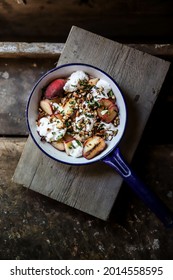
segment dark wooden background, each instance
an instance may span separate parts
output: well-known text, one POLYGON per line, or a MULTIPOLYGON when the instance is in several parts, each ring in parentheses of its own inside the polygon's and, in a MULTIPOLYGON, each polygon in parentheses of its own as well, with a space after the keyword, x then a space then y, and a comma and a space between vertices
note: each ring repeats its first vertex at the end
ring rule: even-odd
POLYGON ((75 25, 108 38, 124 42, 169 42, 173 41, 173 0, 96 0, 67 0, 63 1, 59 0, 54 1, 52 0, 1 0, 0 3, 0 41, 34 41, 65 42, 72 25, 75 25))

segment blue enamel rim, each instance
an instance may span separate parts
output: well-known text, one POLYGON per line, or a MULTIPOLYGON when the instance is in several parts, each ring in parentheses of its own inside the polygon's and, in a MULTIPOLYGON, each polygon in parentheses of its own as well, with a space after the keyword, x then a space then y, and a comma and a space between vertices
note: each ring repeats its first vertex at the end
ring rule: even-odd
POLYGON ((26 110, 26 121, 29 132, 34 142, 39 149, 46 155, 52 159, 58 162, 69 165, 73 165, 78 166, 92 164, 98 162, 98 161, 103 159, 113 151, 117 146, 123 137, 127 122, 127 108, 125 100, 121 90, 116 81, 108 74, 104 71, 97 67, 89 64, 83 63, 66 63, 68 64, 63 64, 54 68, 53 68, 45 73, 36 83, 32 89, 27 103, 26 110), (65 161, 57 159, 58 158, 53 157, 48 153, 40 147, 32 133, 32 131, 29 124, 28 110, 30 102, 31 99, 35 89, 40 82, 48 75, 53 72, 61 68, 67 67, 70 66, 78 66, 76 65, 83 66, 93 68, 99 71, 105 75, 110 79, 111 79, 114 84, 116 85, 120 92, 125 106, 126 115, 126 119, 124 127, 121 138, 119 140, 112 149, 107 152, 104 156, 100 156, 99 160, 97 159, 91 162, 89 160, 84 163, 69 163, 65 161))

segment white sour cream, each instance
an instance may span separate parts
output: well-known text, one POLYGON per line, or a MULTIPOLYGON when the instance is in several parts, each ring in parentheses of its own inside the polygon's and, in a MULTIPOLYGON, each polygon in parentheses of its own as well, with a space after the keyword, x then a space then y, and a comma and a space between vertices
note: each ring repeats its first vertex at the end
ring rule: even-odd
POLYGON ((99 126, 100 126, 107 131, 116 131, 117 130, 117 126, 116 128, 112 123, 106 123, 102 121, 101 121, 99 126))
POLYGON ((88 82, 89 78, 88 75, 82 71, 77 71, 73 73, 72 73, 65 85, 64 85, 63 89, 68 92, 73 92, 77 90, 79 83, 79 81, 87 80, 88 82))
POLYGON ((80 143, 79 145, 78 141, 74 140, 73 139, 72 144, 69 150, 69 155, 73 157, 81 157, 82 155, 83 150, 83 146, 81 142, 80 143))
POLYGON ((61 113, 61 111, 62 113, 64 109, 63 106, 59 105, 59 104, 54 102, 53 105, 55 109, 61 113))
POLYGON ((73 128, 75 132, 78 132, 82 130, 88 132, 92 130, 95 122, 96 122, 95 118, 94 117, 90 117, 86 115, 82 114, 78 117, 76 117, 75 122, 73 124, 73 128))
POLYGON ((61 126, 61 120, 55 118, 55 121, 51 122, 49 117, 44 117, 39 120, 39 125, 37 125, 37 130, 40 136, 42 136, 46 138, 44 139, 48 142, 56 141, 62 138, 65 134, 67 129, 65 128, 57 128, 61 126))
POLYGON ((108 140, 112 140, 112 138, 118 131, 117 127, 116 127, 111 123, 100 122, 100 125, 99 126, 106 131, 107 137, 106 139, 108 140))
POLYGON ((101 79, 96 83, 95 87, 92 88, 91 91, 93 97, 95 101, 97 101, 103 98, 109 98, 108 93, 111 89, 111 87, 107 81, 101 79))

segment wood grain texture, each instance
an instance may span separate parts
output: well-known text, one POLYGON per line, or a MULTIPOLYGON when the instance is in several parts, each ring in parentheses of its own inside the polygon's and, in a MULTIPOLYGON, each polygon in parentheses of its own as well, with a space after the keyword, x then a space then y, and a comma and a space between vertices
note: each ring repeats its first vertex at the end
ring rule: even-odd
MULTIPOLYGON (((20 42, 0 42, 0 58, 24 58, 45 58, 50 59, 48 58, 53 58, 57 59, 61 54, 63 50, 65 44, 63 43, 34 42, 30 43, 20 42)), ((127 46, 135 48, 156 56, 172 56, 173 54, 173 44, 141 44, 137 43, 139 44, 127 44, 127 46)))
POLYGON ((5 58, 11 58, 22 57, 27 58, 25 57, 32 58, 44 58, 55 57, 57 58, 60 53, 61 53, 64 46, 64 44, 62 43, 40 43, 32 42, 34 43, 16 42, 0 42, 0 57, 5 58))
MULTIPOLYGON (((128 120, 126 132, 120 144, 121 150, 128 162, 130 162, 140 139, 145 126, 169 68, 169 63, 165 61, 147 54, 124 45, 120 44, 77 27, 73 27, 71 31, 57 65, 70 62, 83 62, 91 64, 101 68, 111 75, 118 83, 124 94, 128 110, 128 120)), ((17 183, 22 184, 31 189, 85 212, 104 220, 108 218, 122 182, 122 178, 101 162, 92 165, 76 167, 77 166, 68 166, 55 162, 42 154, 29 137, 23 153, 15 172, 13 179, 17 183)))

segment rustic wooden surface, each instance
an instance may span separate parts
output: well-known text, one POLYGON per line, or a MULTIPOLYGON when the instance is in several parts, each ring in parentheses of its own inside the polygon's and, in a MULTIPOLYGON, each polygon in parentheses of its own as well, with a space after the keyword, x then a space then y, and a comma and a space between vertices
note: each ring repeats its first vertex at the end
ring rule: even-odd
MULTIPOLYGON (((109 218, 106 222, 61 204, 12 182, 11 179, 26 142, 26 138, 14 137, 3 137, 0 142, 0 203, 1 201, 0 216, 0 259, 25 259, 44 259, 71 260, 76 259, 85 260, 89 259, 108 260, 110 259, 115 260, 139 260, 162 260, 173 259, 173 253, 172 249, 173 243, 172 234, 172 230, 166 230, 154 215, 147 209, 143 203, 130 192, 124 184, 119 194, 118 198, 109 218)), ((147 132, 146 141, 140 147, 141 151, 138 151, 135 167, 139 169, 140 174, 145 182, 152 186, 152 187, 172 210, 173 198, 173 174, 172 170, 173 162, 173 145, 151 145, 149 136, 147 132), (143 168, 140 167, 141 159, 143 168)))
MULTIPOLYGON (((144 128, 169 68, 169 63, 165 61, 121 44, 112 41, 74 26, 71 31, 57 65, 70 62, 85 62, 99 67, 107 72, 117 81, 125 96, 127 102, 128 112, 128 119, 127 130, 120 145, 126 159, 131 160, 139 141, 144 128)), ((101 163, 80 167, 64 165, 56 162, 41 153, 30 138, 26 145, 23 153, 15 172, 13 179, 16 183, 22 184, 26 187, 94 216, 106 220, 109 215, 120 188, 123 179, 109 168, 101 163)))
MULTIPOLYGON (((65 44, 63 43, 54 43, 42 42, 44 43, 36 42, 29 43, 19 42, 0 42, 0 57, 3 58, 14 58, 18 57, 29 58, 35 58, 33 59, 40 58, 53 58, 56 60, 61 54, 65 44)), ((173 54, 172 45, 167 43, 168 44, 143 44, 145 43, 139 44, 141 43, 135 44, 130 44, 126 43, 126 45, 148 53, 152 55, 159 56, 161 57, 167 55, 165 56, 171 58, 173 54)))
MULTIPOLYGON (((4 97, 4 90, 9 93, 8 98, 3 106, 7 106, 11 96, 14 102, 10 109, 13 113, 10 119, 6 113, 3 118, 7 118, 6 129, 1 133, 0 142, 0 243, 0 259, 97 259, 102 260, 115 259, 128 259, 132 260, 139 259, 160 260, 173 259, 173 248, 172 230, 166 230, 158 220, 132 192, 128 190, 126 185, 122 186, 108 221, 103 221, 64 205, 12 182, 12 177, 25 145, 27 133, 24 114, 25 102, 22 102, 19 109, 17 101, 22 88, 21 84, 25 82, 25 91, 22 95, 26 101, 31 87, 31 77, 37 80, 42 73, 57 63, 55 55, 51 60, 51 52, 48 59, 37 59, 37 52, 28 59, 18 59, 18 53, 14 54, 14 59, 0 58, 0 88, 1 102, 4 97), (14 71, 10 72, 11 67, 18 69, 22 68, 27 74, 24 79, 22 75, 17 75, 14 71), (8 127, 13 122, 13 132, 8 131, 8 127), (17 122, 17 117, 20 110, 20 128, 17 122), (17 129, 15 134, 15 125, 17 129)), ((172 170, 173 162, 173 136, 170 127, 170 122, 173 118, 173 70, 171 66, 165 81, 148 122, 132 163, 134 168, 140 176, 162 199, 173 211, 173 174, 172 170)), ((161 44, 157 47, 148 45, 143 46, 148 52, 173 61, 173 56, 169 56, 173 50, 173 46, 169 44, 169 49, 161 44)), ((0 126, 2 130, 2 101, 0 111, 1 117, 0 126)), ((143 49, 141 45, 134 44, 135 48, 143 49)), ((30 53, 25 53, 26 57, 30 57, 30 53)))
POLYGON ((57 59, 62 51, 64 44, 62 43, 40 43, 32 42, 34 43, 14 42, 0 42, 0 57, 5 58, 15 58, 16 56, 22 58, 20 57, 29 58, 46 58, 53 57, 57 59))
POLYGON ((0 107, 0 111, 1 135, 27 135, 28 133, 25 120, 25 112, 27 100, 31 89, 30 85, 31 81, 36 82, 37 78, 47 71, 47 67, 53 68, 55 61, 42 59, 40 60, 35 58, 31 59, 24 58, 21 60, 19 56, 17 60, 4 57, 1 59, 0 84, 1 89, 0 94, 2 101, 0 107), (20 79, 20 83, 14 84, 14 80, 20 79), (34 71, 28 71, 28 69, 32 69, 34 71), (10 91, 15 88, 14 92, 10 91))

